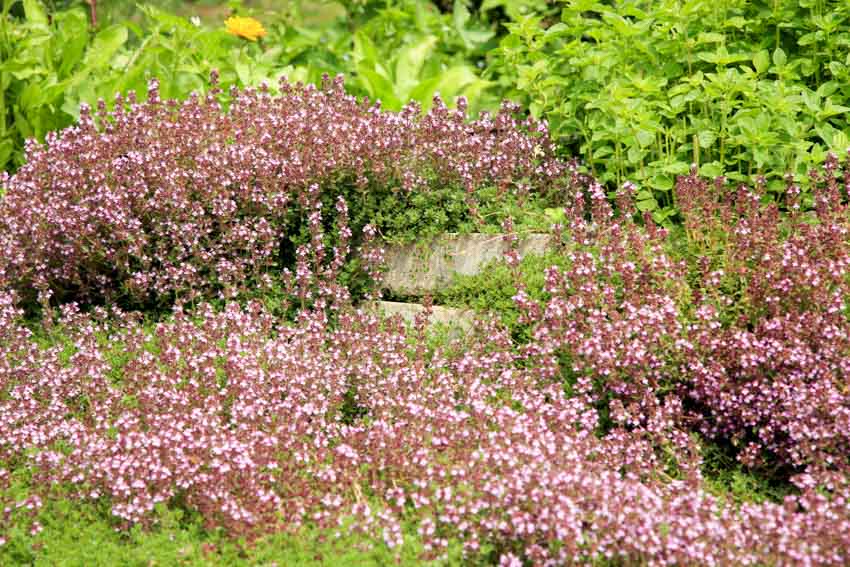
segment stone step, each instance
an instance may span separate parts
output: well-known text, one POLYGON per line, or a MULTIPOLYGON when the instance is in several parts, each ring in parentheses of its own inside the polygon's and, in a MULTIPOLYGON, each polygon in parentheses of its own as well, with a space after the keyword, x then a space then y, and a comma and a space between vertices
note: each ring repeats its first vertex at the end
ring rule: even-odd
MULTIPOLYGON (((433 306, 429 321, 430 325, 441 324, 451 327, 456 331, 466 333, 474 326, 475 312, 469 309, 462 309, 439 306, 433 306)), ((375 308, 386 316, 401 315, 405 322, 413 323, 416 316, 426 308, 421 304, 386 301, 376 301, 366 305, 371 308, 375 308)))
MULTIPOLYGON (((404 295, 424 295, 446 287, 451 283, 454 274, 473 275, 480 273, 482 267, 492 260, 502 258, 509 246, 500 234, 473 233, 464 235, 448 234, 440 237, 424 247, 416 244, 389 247, 386 256, 388 271, 385 275, 384 287, 392 292, 404 295)), ((551 234, 530 234, 519 239, 518 250, 521 257, 528 253, 543 254, 552 240, 551 234)))

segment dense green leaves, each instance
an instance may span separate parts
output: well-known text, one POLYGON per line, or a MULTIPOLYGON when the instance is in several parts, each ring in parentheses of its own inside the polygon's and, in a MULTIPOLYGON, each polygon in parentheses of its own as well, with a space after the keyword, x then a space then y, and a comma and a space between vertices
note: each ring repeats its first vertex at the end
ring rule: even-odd
POLYGON ((622 1, 571 0, 563 3, 559 22, 533 14, 516 17, 492 60, 490 72, 509 93, 524 100, 534 114, 547 117, 565 152, 581 156, 590 171, 612 186, 630 180, 655 194, 641 200, 640 209, 657 212, 659 206, 674 206, 667 192, 675 176, 683 174, 696 162, 707 176, 723 174, 738 182, 758 173, 777 180, 789 171, 801 176, 822 160, 827 150, 847 150, 850 91, 847 86, 847 47, 850 43, 850 10, 845 2, 778 2, 622 1))

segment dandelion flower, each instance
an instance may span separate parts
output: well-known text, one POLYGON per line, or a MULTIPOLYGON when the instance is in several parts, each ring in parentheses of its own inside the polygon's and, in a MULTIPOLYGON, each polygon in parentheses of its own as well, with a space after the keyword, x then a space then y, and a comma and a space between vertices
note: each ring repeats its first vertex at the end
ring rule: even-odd
POLYGON ((266 31, 258 20, 251 17, 232 16, 228 18, 224 22, 228 33, 247 39, 251 41, 256 41, 257 39, 266 35, 266 31))

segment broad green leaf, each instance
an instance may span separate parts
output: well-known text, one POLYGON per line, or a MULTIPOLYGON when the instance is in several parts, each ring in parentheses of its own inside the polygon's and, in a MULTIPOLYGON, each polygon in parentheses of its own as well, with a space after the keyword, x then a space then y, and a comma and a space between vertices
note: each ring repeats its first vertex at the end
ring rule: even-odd
MULTIPOLYGON (((178 72, 175 82, 177 93, 177 97, 193 91, 203 92, 206 85, 206 78, 202 78, 197 74, 189 72, 178 72)), ((265 79, 271 86, 275 82, 268 77, 259 77, 256 81, 255 85, 259 85, 265 79)))
POLYGON ((714 161, 709 163, 703 164, 699 166, 699 174, 705 177, 712 178, 717 177, 723 174, 723 166, 718 162, 714 161))
POLYGON ((816 91, 819 96, 824 97, 828 97, 835 93, 841 85, 836 81, 829 81, 822 84, 816 91))
POLYGON ((701 148, 709 148, 715 143, 716 139, 716 134, 709 130, 704 130, 699 132, 697 136, 698 141, 701 148))
POLYGON ((779 68, 783 68, 787 62, 787 58, 785 52, 781 48, 777 47, 773 53, 772 59, 774 64, 779 68))
POLYGON ((543 114, 544 108, 545 110, 545 106, 542 102, 534 100, 529 105, 529 112, 531 113, 532 117, 536 119, 540 119, 543 114))
POLYGON ((45 97, 45 90, 42 88, 42 84, 37 82, 28 82, 19 95, 20 106, 21 110, 27 110, 27 114, 32 118, 31 114, 46 102, 45 97))
POLYGON ((107 65, 115 53, 124 45, 128 38, 128 32, 127 27, 117 24, 104 29, 96 35, 85 55, 83 61, 83 65, 91 69, 103 67, 107 65))
POLYGON ((666 165, 662 169, 663 172, 673 175, 684 175, 688 174, 690 170, 691 164, 683 161, 679 161, 666 165))
POLYGON ((705 61, 719 65, 727 65, 738 62, 749 60, 751 56, 747 53, 742 52, 736 53, 729 53, 724 45, 720 45, 715 52, 701 52, 696 55, 700 58, 705 61))
POLYGON ((754 67, 759 74, 765 73, 769 68, 770 62, 770 58, 769 54, 767 50, 761 50, 754 55, 753 59, 753 63, 754 67))
POLYGON ((133 59, 125 66, 125 70, 119 77, 115 85, 115 90, 122 93, 130 90, 134 90, 138 93, 144 92, 146 85, 146 74, 159 75, 156 71, 157 59, 156 48, 147 48, 145 49, 138 49, 135 53, 133 59))
POLYGON ((725 40, 725 35, 720 33, 712 32, 700 32, 697 37, 697 43, 723 43, 725 40))
POLYGON ((838 151, 843 152, 847 151, 850 147, 850 139, 844 132, 838 131, 833 137, 831 148, 838 151))
POLYGON ((653 198, 636 201, 636 207, 639 211, 644 212, 651 212, 657 209, 658 205, 654 198, 653 198))
POLYGON ((781 179, 773 179, 768 182, 767 186, 767 190, 771 192, 775 192, 780 193, 784 192, 786 188, 786 182, 781 179))
POLYGON ((752 149, 753 158, 758 168, 761 169, 766 162, 769 161, 770 153, 768 148, 761 146, 754 146, 752 149))
POLYGON ((79 98, 67 95, 66 95, 63 103, 60 109, 66 114, 74 119, 75 121, 79 119, 79 107, 81 102, 82 102, 79 98))
POLYGON ((534 65, 523 65, 518 68, 517 89, 524 90, 530 89, 541 75, 545 73, 548 63, 546 59, 542 59, 535 62, 534 65))
POLYGON ((43 88, 45 100, 53 102, 63 99, 64 93, 68 90, 69 84, 71 84, 73 77, 57 82, 53 83, 43 88))
POLYGON ((609 145, 605 145, 596 149, 593 153, 593 158, 597 159, 605 157, 614 154, 614 149, 609 145))
POLYGON ((411 95, 415 94, 414 98, 422 103, 424 111, 430 108, 433 95, 438 92, 446 102, 451 103, 455 97, 467 91, 473 86, 484 87, 490 84, 480 79, 469 66, 461 65, 456 65, 439 74, 433 84, 429 81, 415 88, 411 95))
POLYGON ((799 46, 805 46, 810 45, 816 43, 822 39, 822 32, 812 32, 803 35, 799 38, 797 42, 799 46))
POLYGON ((467 49, 473 49, 492 38, 495 34, 494 32, 485 30, 475 30, 466 28, 467 24, 470 19, 470 14, 463 0, 455 0, 452 11, 454 28, 463 41, 464 45, 467 49))
POLYGON ((568 34, 570 30, 568 26, 562 22, 557 23, 546 29, 545 36, 548 37, 558 37, 562 35, 568 34))
POLYGON ((33 129, 25 115, 17 105, 13 106, 14 124, 22 138, 26 139, 34 136, 34 132, 33 129))
POLYGON ((89 39, 88 30, 88 20, 84 11, 75 9, 54 14, 57 30, 55 37, 56 46, 54 50, 61 53, 61 63, 58 70, 59 77, 66 77, 71 74, 74 68, 82 59, 89 39))
POLYGON ((654 189, 662 191, 668 191, 672 189, 674 184, 673 178, 669 176, 662 175, 658 175, 650 178, 649 185, 654 189))
MULTIPOLYGON (((421 105, 423 110, 426 111, 431 107, 434 94, 439 91, 440 80, 440 76, 433 76, 419 82, 408 94, 406 99, 402 101, 405 104, 411 100, 417 101, 421 105)), ((441 96, 446 96, 446 93, 440 92, 441 96)))
POLYGON ((47 14, 42 4, 41 0, 23 0, 24 11, 28 22, 36 24, 48 25, 49 22, 47 14))
POLYGON ((240 83, 244 86, 250 85, 252 73, 251 70, 251 62, 245 57, 237 56, 233 62, 233 66, 237 74, 240 83))
POLYGON ((668 219, 676 214, 676 209, 669 207, 662 208, 664 209, 657 210, 652 213, 652 217, 655 222, 662 225, 666 228, 672 226, 668 219))
POLYGON ((739 29, 743 29, 750 22, 742 17, 738 16, 733 17, 729 18, 724 21, 724 27, 733 27, 739 29))
POLYGON ((382 74, 377 71, 376 68, 370 68, 365 62, 357 66, 358 79, 361 84, 373 99, 379 99, 385 108, 393 110, 398 110, 402 106, 394 91, 394 85, 382 74))
POLYGON ((11 64, 3 65, 3 70, 9 72, 9 74, 19 80, 28 80, 35 76, 44 75, 46 70, 33 64, 28 64, 21 66, 11 64))
POLYGON ((395 66, 395 77, 396 81, 395 92, 400 100, 404 100, 419 81, 419 75, 421 70, 427 59, 431 54, 437 42, 436 36, 427 36, 415 44, 407 46, 400 51, 397 56, 395 66))
POLYGON ((647 130, 638 130, 635 135, 639 145, 643 148, 647 147, 651 145, 655 142, 655 135, 651 132, 647 130))
POLYGON ((373 67, 381 61, 376 48, 373 43, 364 30, 360 29, 354 34, 353 43, 354 44, 353 55, 355 63, 366 62, 368 66, 373 67))
POLYGON ((850 111, 850 107, 839 105, 832 104, 828 99, 826 104, 817 114, 818 120, 825 120, 834 116, 845 114, 850 111))
MULTIPOLYGON (((0 141, 0 169, 6 169, 9 162, 10 162, 14 147, 13 143, 11 139, 6 138, 0 141)), ((1 187, 0 190, 0 197, 2 197, 3 192, 1 187)))

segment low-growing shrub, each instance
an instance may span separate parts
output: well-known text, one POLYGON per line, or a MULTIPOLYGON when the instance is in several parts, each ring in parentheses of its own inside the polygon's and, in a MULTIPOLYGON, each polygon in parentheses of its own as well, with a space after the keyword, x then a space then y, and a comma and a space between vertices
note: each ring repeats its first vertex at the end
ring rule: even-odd
MULTIPOLYGON (((223 111, 216 92, 182 102, 159 100, 156 81, 152 81, 147 102, 117 96, 115 110, 107 113, 103 104, 95 117, 84 107, 79 125, 49 136, 46 145, 30 144, 27 163, 13 176, 1 180, 6 193, 0 204, 0 242, 6 251, 1 266, 4 281, 31 302, 36 291, 46 298, 53 293, 59 303, 72 299, 90 301, 102 297, 144 304, 236 292, 250 286, 268 286, 271 273, 295 267, 298 245, 311 238, 322 222, 330 228, 338 196, 375 191, 408 193, 452 185, 465 193, 471 207, 477 190, 491 185, 503 193, 510 190, 571 191, 570 168, 553 158, 544 125, 530 119, 518 120, 516 107, 506 102, 499 114, 467 122, 463 99, 453 111, 439 101, 423 116, 413 102, 400 113, 382 112, 380 107, 345 94, 341 78, 321 89, 281 82, 279 97, 265 89, 232 90, 227 111, 223 111)), ((318 237, 312 252, 321 255, 331 243, 318 237)), ((344 231, 358 243, 363 224, 344 231)))
MULTIPOLYGON (((850 398, 847 391, 850 355, 850 234, 845 171, 832 154, 820 174, 813 175, 815 211, 802 212, 799 187, 790 180, 780 204, 764 196, 764 186, 727 188, 722 179, 712 183, 693 174, 679 178, 675 191, 685 223, 675 237, 646 217, 641 225, 633 220, 630 191, 622 192, 615 211, 599 185, 592 186, 588 206, 573 208, 557 264, 547 269, 545 281, 520 269, 513 274, 514 306, 503 306, 504 291, 484 283, 471 303, 481 298, 500 311, 516 337, 526 337, 525 352, 548 377, 562 377, 571 389, 585 381, 612 420, 634 427, 649 427, 656 412, 664 412, 675 423, 687 423, 713 440, 730 445, 740 461, 776 480, 790 480, 807 485, 830 484, 834 475, 846 475, 850 467, 850 398)), ((446 292, 446 297, 469 295, 470 282, 446 292)), ((501 282, 511 282, 501 267, 501 282)))
POLYGON ((448 541, 462 541, 466 555, 518 566, 521 557, 535 564, 567 564, 614 558, 627 562, 815 564, 842 565, 850 548, 845 485, 836 485, 831 496, 808 490, 777 503, 726 505, 703 488, 695 452, 670 444, 679 465, 672 470, 659 442, 688 436, 674 421, 676 407, 656 412, 646 428, 613 425, 605 435, 595 435, 600 416, 580 386, 571 394, 537 367, 519 365, 509 336, 491 325, 460 349, 425 351, 420 335, 408 336, 402 326, 363 313, 343 312, 331 328, 323 312, 303 312, 296 326, 280 326, 260 305, 230 305, 220 313, 204 306, 191 318, 182 311, 150 332, 131 320, 107 326, 68 307, 58 325, 73 343, 73 353, 64 360, 65 345, 40 349, 21 330, 11 300, 4 294, 0 417, 0 458, 31 474, 34 495, 60 486, 66 496, 105 502, 125 525, 152 522, 158 504, 199 512, 207 527, 249 537, 308 526, 332 530, 341 520, 351 529, 381 537, 391 550, 403 544, 402 525, 416 525, 426 558, 443 555, 448 541), (117 361, 108 355, 118 343, 126 356, 117 361), (120 379, 111 374, 113 364, 121 364, 120 379))

